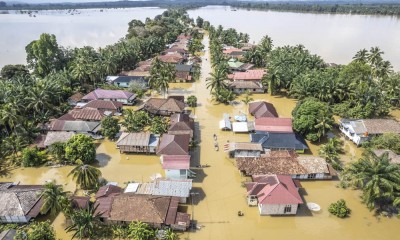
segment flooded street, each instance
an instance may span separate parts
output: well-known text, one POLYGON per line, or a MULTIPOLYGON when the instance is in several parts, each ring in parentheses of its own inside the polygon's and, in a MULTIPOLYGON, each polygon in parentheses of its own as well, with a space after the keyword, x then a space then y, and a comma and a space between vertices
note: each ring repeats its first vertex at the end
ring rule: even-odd
MULTIPOLYGON (((232 141, 249 141, 249 134, 235 134, 231 132, 223 132, 218 129, 218 123, 224 113, 228 113, 232 116, 241 112, 247 112, 247 108, 242 102, 234 106, 213 103, 204 82, 211 70, 210 62, 204 59, 209 58, 207 49, 202 65, 202 76, 200 81, 195 83, 171 83, 169 94, 174 95, 181 94, 197 96, 199 105, 194 111, 198 124, 200 146, 192 154, 192 167, 201 164, 210 164, 209 168, 196 169, 197 177, 194 181, 194 187, 193 191, 199 193, 193 197, 193 207, 190 203, 184 207, 188 213, 194 214, 194 218, 203 228, 194 232, 187 232, 182 235, 181 239, 203 240, 208 239, 226 239, 233 240, 274 238, 281 239, 315 239, 320 236, 327 240, 346 239, 392 239, 400 234, 399 220, 395 218, 391 219, 374 217, 360 201, 359 192, 337 188, 338 181, 302 181, 304 189, 301 193, 305 201, 316 202, 323 208, 320 213, 310 213, 303 204, 297 216, 274 217, 268 216, 259 216, 257 208, 247 206, 245 197, 246 191, 240 184, 247 178, 241 177, 233 162, 222 149, 227 140, 232 141), (343 198, 352 211, 350 219, 339 219, 329 214, 327 210, 329 204, 343 198), (213 133, 218 135, 218 141, 221 151, 215 152, 213 145, 213 133), (236 216, 239 209, 246 214, 242 217, 236 216)), ((106 180, 118 182, 120 186, 129 181, 150 181, 150 177, 157 173, 164 174, 159 161, 159 157, 152 155, 120 154, 114 142, 103 140, 97 149, 98 166, 106 180)), ((75 183, 66 176, 72 167, 53 168, 42 167, 40 168, 21 168, 10 171, 8 176, 2 176, 0 181, 19 181, 25 184, 43 184, 46 180, 55 179, 61 183, 65 183, 65 190, 74 191, 75 183)), ((290 117, 296 102, 292 99, 264 94, 256 94, 251 96, 256 100, 266 100, 273 103, 281 117, 290 117)), ((61 213, 52 221, 59 239, 70 239, 70 235, 64 232, 65 218, 61 213)), ((345 145, 346 152, 345 157, 349 160, 362 153, 353 144, 347 141, 345 145)), ((309 144, 313 154, 317 154, 318 146, 309 144)), ((208 49, 208 37, 203 42, 208 49)))

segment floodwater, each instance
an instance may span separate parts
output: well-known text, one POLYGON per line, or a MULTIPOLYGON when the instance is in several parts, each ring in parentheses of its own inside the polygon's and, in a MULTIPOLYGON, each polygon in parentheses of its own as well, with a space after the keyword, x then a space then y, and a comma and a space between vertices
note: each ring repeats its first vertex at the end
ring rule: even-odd
MULTIPOLYGON (((274 217, 268 216, 259 216, 257 208, 247 206, 245 195, 246 191, 240 184, 248 179, 240 175, 233 162, 223 151, 223 144, 228 141, 249 141, 249 134, 235 134, 231 132, 223 132, 218 129, 218 123, 224 113, 228 113, 232 116, 241 112, 247 112, 247 106, 240 102, 236 105, 215 104, 211 99, 209 92, 205 85, 205 80, 212 69, 206 58, 210 59, 207 51, 203 59, 201 80, 195 83, 181 83, 171 84, 169 94, 173 95, 180 94, 197 96, 199 105, 194 111, 197 124, 197 137, 200 142, 199 147, 192 153, 193 157, 192 166, 200 164, 210 164, 208 168, 196 169, 197 177, 194 181, 194 191, 200 194, 193 196, 193 205, 189 204, 184 207, 203 228, 194 232, 188 232, 181 235, 181 239, 203 240, 208 239, 224 239, 235 240, 272 238, 277 239, 310 239, 323 238, 327 240, 346 239, 395 239, 400 233, 399 220, 395 218, 390 219, 381 217, 376 217, 360 202, 359 191, 345 190, 337 187, 338 181, 302 181, 304 189, 302 192, 305 202, 315 202, 323 208, 320 213, 311 213, 302 205, 297 216, 274 217), (347 219, 338 219, 327 212, 328 204, 344 198, 352 211, 351 217, 347 219), (213 147, 213 134, 217 134, 220 151, 216 152, 213 147), (246 214, 242 217, 236 216, 239 209, 246 214)), ((150 181, 151 176, 158 173, 164 175, 157 156, 149 155, 120 154, 114 142, 106 140, 100 142, 97 151, 98 166, 105 178, 110 181, 118 182, 120 186, 129 181, 150 181)), ((72 167, 51 168, 47 167, 40 168, 20 168, 9 171, 7 175, 1 176, 0 181, 19 181, 25 184, 43 184, 46 180, 55 179, 60 183, 65 184, 65 189, 74 192, 75 184, 67 175, 72 167)), ((254 100, 265 100, 274 104, 280 116, 289 118, 296 103, 293 99, 265 94, 253 94, 254 100)), ((70 239, 70 234, 65 233, 65 219, 61 213, 52 221, 57 233, 57 237, 61 239, 70 239)), ((350 161, 360 156, 361 150, 346 140, 345 147, 344 161, 350 161)), ((317 154, 319 146, 309 144, 312 154, 317 154)), ((209 43, 207 36, 203 42, 207 50, 209 43)), ((400 116, 399 112, 394 112, 394 116, 400 116)))

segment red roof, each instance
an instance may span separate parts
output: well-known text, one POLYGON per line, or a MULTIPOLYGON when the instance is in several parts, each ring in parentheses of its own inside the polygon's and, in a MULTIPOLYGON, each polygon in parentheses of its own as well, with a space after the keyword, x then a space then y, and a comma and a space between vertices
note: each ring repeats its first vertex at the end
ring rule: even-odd
POLYGON ((254 184, 248 193, 252 195, 257 195, 258 201, 261 204, 302 204, 303 202, 297 188, 292 179, 291 176, 277 175, 256 175, 252 177, 255 184, 254 184))
POLYGON ((162 55, 158 57, 160 61, 168 63, 176 63, 174 64, 181 62, 184 58, 181 54, 177 53, 174 53, 170 54, 162 55))
POLYGON ((225 54, 229 54, 236 51, 243 51, 241 49, 235 48, 226 48, 228 49, 224 49, 223 52, 225 54))
POLYGON ((278 118, 266 117, 263 117, 255 119, 255 130, 258 131, 274 132, 285 133, 291 133, 293 132, 292 127, 292 119, 290 118, 278 118))
POLYGON ((248 70, 245 72, 234 72, 234 73, 229 75, 228 78, 235 80, 261 80, 265 73, 265 71, 263 70, 248 70))
POLYGON ((189 151, 190 134, 175 135, 167 134, 163 134, 161 140, 157 153, 159 155, 188 155, 189 151))
POLYGON ((85 108, 90 107, 90 108, 103 109, 116 110, 120 108, 122 108, 123 104, 120 102, 115 101, 97 100, 92 100, 84 106, 85 108))
POLYGON ((258 102, 253 102, 249 103, 249 112, 250 114, 255 116, 256 120, 257 118, 266 117, 278 117, 277 111, 273 105, 273 104, 267 102, 261 101, 256 101, 258 102))
POLYGON ((190 167, 190 155, 164 155, 162 156, 163 162, 162 166, 163 168, 164 169, 189 169, 190 167))

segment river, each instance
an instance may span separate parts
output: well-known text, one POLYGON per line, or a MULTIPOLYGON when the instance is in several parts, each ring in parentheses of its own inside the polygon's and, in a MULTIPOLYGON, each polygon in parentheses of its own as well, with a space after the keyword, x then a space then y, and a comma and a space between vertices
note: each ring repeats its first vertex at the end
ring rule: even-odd
MULTIPOLYGON (((192 18, 200 16, 216 25, 220 24, 226 28, 230 27, 249 34, 251 42, 257 43, 266 33, 273 38, 275 46, 302 44, 312 52, 321 56, 327 62, 345 64, 349 62, 358 50, 378 46, 385 52, 384 58, 392 62, 395 70, 400 71, 400 19, 396 17, 357 15, 299 13, 264 11, 248 11, 242 8, 232 12, 230 7, 220 6, 209 6, 203 8, 187 11, 192 18)), ((0 14, 0 68, 6 64, 25 63, 26 56, 24 47, 33 40, 37 39, 41 33, 46 32, 56 34, 59 44, 68 47, 81 47, 85 45, 90 45, 97 48, 116 42, 126 34, 129 20, 136 19, 144 20, 148 17, 152 18, 164 10, 159 8, 133 8, 129 9, 106 9, 102 12, 98 9, 78 10, 78 14, 71 15, 64 11, 39 11, 33 18, 26 14, 18 14, 14 12, 7 14, 0 14)))

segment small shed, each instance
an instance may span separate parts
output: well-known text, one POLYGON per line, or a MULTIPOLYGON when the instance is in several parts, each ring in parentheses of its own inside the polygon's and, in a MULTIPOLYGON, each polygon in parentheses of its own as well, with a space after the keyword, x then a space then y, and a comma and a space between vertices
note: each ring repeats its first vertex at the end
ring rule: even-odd
POLYGON ((221 130, 225 130, 228 131, 232 130, 232 123, 231 123, 229 114, 224 113, 223 115, 223 119, 219 122, 219 127, 221 130))
POLYGON ((236 122, 232 123, 232 130, 233 132, 244 133, 253 132, 254 130, 254 122, 236 122))

